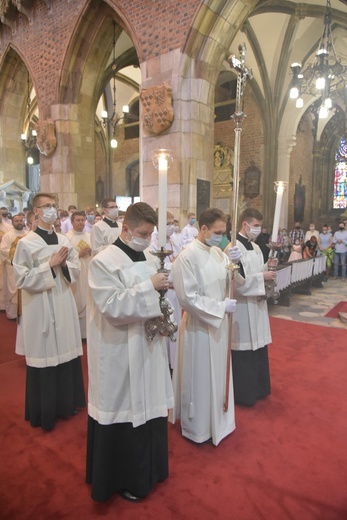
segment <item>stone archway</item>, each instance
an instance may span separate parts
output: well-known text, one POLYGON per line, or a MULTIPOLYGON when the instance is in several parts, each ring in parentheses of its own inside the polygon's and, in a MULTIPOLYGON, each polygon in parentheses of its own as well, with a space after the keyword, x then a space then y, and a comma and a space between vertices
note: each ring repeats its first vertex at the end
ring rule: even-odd
MULTIPOLYGON (((95 183, 100 173, 98 169, 98 154, 103 154, 101 163, 111 170, 110 164, 111 158, 102 134, 96 137, 95 111, 102 92, 110 78, 111 70, 107 65, 112 52, 113 32, 113 19, 119 24, 118 32, 120 33, 124 24, 116 9, 114 10, 104 2, 93 0, 87 6, 80 18, 64 60, 57 95, 58 102, 51 107, 52 118, 55 120, 58 144, 57 150, 52 161, 45 161, 45 167, 42 172, 42 184, 45 189, 59 193, 61 206, 66 208, 69 203, 74 203, 82 208, 95 203, 95 183)), ((106 192, 112 193, 112 187, 108 186, 109 179, 104 179, 106 192)), ((134 59, 133 54, 127 59, 134 59)))
POLYGON ((27 83, 28 79, 28 70, 26 65, 22 58, 15 48, 10 46, 4 56, 4 59, 1 65, 0 84, 0 138, 1 142, 0 153, 0 183, 6 182, 10 180, 14 180, 24 185, 26 184, 26 155, 20 137, 25 127, 27 115, 26 106, 28 91, 27 83))

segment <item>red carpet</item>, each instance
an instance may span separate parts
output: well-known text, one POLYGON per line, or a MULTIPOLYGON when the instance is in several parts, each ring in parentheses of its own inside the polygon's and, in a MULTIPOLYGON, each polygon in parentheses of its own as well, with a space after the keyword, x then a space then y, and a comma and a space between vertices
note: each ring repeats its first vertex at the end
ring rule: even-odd
MULTIPOLYGON (((236 431, 217 447, 208 444, 197 446, 181 437, 178 425, 170 427, 170 479, 156 487, 152 494, 139 504, 131 504, 116 496, 106 504, 94 504, 90 497, 90 487, 84 483, 86 411, 69 420, 58 422, 56 429, 48 433, 32 428, 23 420, 25 368, 24 359, 18 358, 0 367, 1 437, 0 519, 39 520, 107 518, 126 520, 189 520, 347 520, 347 377, 347 331, 272 318, 273 345, 269 348, 272 378, 272 396, 251 409, 236 408, 236 431)), ((13 351, 14 324, 8 323, 1 312, 0 317, 2 350, 13 351), (3 327, 12 329, 12 345, 3 345, 3 327)))
POLYGON ((339 314, 339 312, 347 313, 347 302, 345 301, 341 301, 330 310, 325 316, 325 317, 338 318, 339 314))

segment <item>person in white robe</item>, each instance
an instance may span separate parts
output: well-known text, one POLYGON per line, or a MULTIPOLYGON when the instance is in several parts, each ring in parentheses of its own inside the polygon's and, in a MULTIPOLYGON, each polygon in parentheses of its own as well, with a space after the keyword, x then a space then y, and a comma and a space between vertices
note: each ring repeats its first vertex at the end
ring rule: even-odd
MULTIPOLYGON (((247 208, 240 216, 240 230, 237 236, 237 244, 241 251, 240 268, 236 277, 235 294, 238 304, 233 319, 232 361, 235 404, 246 406, 253 406, 257 400, 265 397, 271 393, 270 377, 267 345, 272 342, 265 291, 265 282, 275 280, 275 271, 269 271, 263 260, 263 255, 258 245, 253 242, 261 231, 263 216, 256 208, 247 208)), ((228 245, 225 251, 227 252, 230 247, 228 245)), ((276 265, 276 259, 271 261, 276 265)))
POLYGON ((196 221, 196 217, 195 213, 191 212, 187 214, 187 225, 183 228, 181 232, 182 242, 182 247, 184 248, 188 246, 197 236, 198 234, 198 230, 195 226, 196 221))
MULTIPOLYGON (((174 216, 171 212, 167 212, 166 235, 167 242, 164 248, 173 252, 169 256, 165 257, 164 264, 165 268, 168 272, 169 278, 169 288, 166 295, 172 306, 173 313, 171 316, 171 320, 176 323, 179 328, 181 322, 182 310, 175 292, 172 281, 172 276, 171 272, 173 263, 182 250, 182 247, 178 248, 178 242, 174 243, 172 239, 174 232, 174 216)), ((175 365, 177 346, 177 339, 173 342, 168 336, 167 340, 169 359, 169 363, 172 370, 174 369, 175 365)), ((151 248, 156 251, 160 249, 159 245, 158 232, 156 229, 152 234, 151 241, 151 248)))
POLYGON ((61 233, 63 234, 67 234, 67 233, 71 228, 72 230, 72 224, 71 219, 72 215, 76 210, 77 212, 77 207, 74 205, 69 205, 68 208, 68 218, 65 218, 67 219, 61 221, 61 233))
POLYGON ((77 281, 70 285, 74 295, 77 308, 82 339, 86 339, 86 311, 87 299, 88 277, 88 269, 91 258, 92 249, 91 248, 90 233, 84 231, 86 220, 84 213, 78 211, 73 213, 71 217, 72 229, 67 232, 66 235, 79 255, 80 269, 80 275, 77 280, 77 281))
MULTIPOLYGON (((5 310, 4 295, 4 286, 5 266, 5 260, 2 259, 1 254, 0 255, 0 310, 5 310)), ((13 228, 11 225, 4 222, 2 217, 2 213, 0 210, 0 247, 3 235, 8 232, 12 230, 13 228)))
POLYGON ((121 233, 122 225, 116 221, 119 214, 118 206, 114 199, 110 198, 106 198, 102 200, 101 207, 105 216, 104 219, 99 221, 94 224, 91 230, 91 243, 93 255, 95 255, 108 245, 113 243, 121 233))
POLYGON ((170 238, 172 244, 174 255, 174 257, 177 257, 180 252, 181 252, 183 247, 182 236, 180 232, 180 229, 178 220, 174 219, 173 224, 173 232, 170 238))
MULTIPOLYGON (((227 256, 218 246, 225 232, 226 220, 224 213, 218 209, 212 208, 203 211, 199 219, 200 233, 177 258, 172 267, 173 284, 179 301, 184 311, 179 333, 178 352, 173 377, 175 400, 175 407, 169 418, 174 423, 177 418, 181 419, 182 435, 197 443, 201 443, 212 439, 213 445, 218 445, 222 439, 234 431, 235 423, 232 376, 228 389, 226 384, 228 367, 229 374, 231 370, 228 352, 228 314, 235 311, 236 301, 226 296, 227 265, 229 261, 227 256), (226 396, 229 401, 228 411, 223 410, 226 396)), ((234 254, 239 258, 238 248, 234 248, 234 254)))
POLYGON ((18 291, 16 286, 13 267, 12 263, 15 251, 19 240, 25 236, 27 232, 24 228, 24 219, 22 215, 14 215, 12 219, 12 229, 3 235, 0 246, 0 259, 5 262, 4 277, 4 305, 7 318, 13 320, 17 318, 18 306, 18 291))
POLYGON ((159 264, 156 258, 149 253, 150 238, 157 221, 155 210, 141 202, 128 207, 126 212, 121 235, 117 240, 95 256, 89 265, 89 289, 87 329, 89 389, 88 400, 87 471, 86 481, 92 485, 92 498, 97 501, 106 501, 115 493, 119 492, 123 498, 135 502, 146 496, 157 482, 166 479, 168 475, 167 418, 169 408, 173 407, 173 393, 165 337, 157 333, 152 341, 148 341, 145 329, 146 320, 161 315, 158 290, 168 289, 168 274, 157 272, 159 264))
POLYGON ((85 222, 84 231, 90 233, 95 222, 95 208, 90 206, 89 206, 85 208, 86 221, 85 222))
POLYGON ((25 418, 34 427, 40 426, 45 430, 51 430, 59 417, 74 416, 77 410, 85 406, 83 380, 80 357, 83 353, 82 348, 78 316, 75 302, 70 285, 76 281, 80 273, 78 255, 67 238, 63 235, 54 233, 53 226, 57 214, 55 195, 47 193, 38 193, 33 200, 34 213, 38 216, 38 226, 35 231, 31 231, 18 242, 13 261, 16 284, 21 294, 21 314, 19 318, 16 342, 16 353, 25 356, 27 368, 26 381, 25 418))

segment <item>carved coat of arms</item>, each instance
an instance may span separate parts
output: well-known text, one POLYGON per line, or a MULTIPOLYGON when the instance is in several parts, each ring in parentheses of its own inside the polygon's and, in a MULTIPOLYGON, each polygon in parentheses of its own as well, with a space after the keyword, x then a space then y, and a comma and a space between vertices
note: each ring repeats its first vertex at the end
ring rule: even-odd
POLYGON ((49 119, 46 121, 39 121, 36 126, 37 134, 37 139, 36 143, 40 153, 48 157, 53 154, 56 148, 57 144, 55 132, 54 120, 49 119))
POLYGON ((146 89, 142 89, 140 97, 142 108, 142 121, 144 129, 149 132, 156 135, 162 133, 170 127, 174 118, 174 113, 172 105, 172 87, 164 83, 159 86, 154 86, 146 89))

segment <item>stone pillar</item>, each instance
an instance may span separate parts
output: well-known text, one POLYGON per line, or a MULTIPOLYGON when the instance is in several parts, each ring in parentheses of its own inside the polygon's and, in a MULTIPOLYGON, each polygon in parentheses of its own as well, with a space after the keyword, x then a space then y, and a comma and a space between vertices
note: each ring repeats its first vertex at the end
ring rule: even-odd
POLYGON ((188 211, 196 211, 196 202, 197 198, 196 183, 197 179, 209 180, 211 184, 211 197, 212 195, 213 167, 213 138, 214 134, 213 121, 213 99, 211 83, 204 79, 195 77, 195 69, 192 61, 190 72, 184 77, 180 76, 178 72, 182 57, 180 50, 175 50, 167 55, 156 57, 142 65, 143 89, 165 82, 171 85, 173 94, 174 121, 168 130, 157 136, 148 135, 141 131, 140 160, 142 164, 141 178, 142 190, 141 195, 143 201, 147 202, 155 208, 158 206, 158 173, 152 163, 152 155, 155 150, 162 148, 171 149, 174 161, 168 173, 168 208, 177 218, 181 217, 181 224, 188 211))
POLYGON ((321 203, 323 171, 322 155, 321 150, 321 143, 316 140, 314 142, 312 156, 312 181, 311 204, 311 210, 310 221, 316 223, 316 227, 318 227, 318 220, 319 216, 322 212, 321 203))
POLYGON ((283 227, 288 228, 288 217, 289 199, 290 167, 290 155, 292 150, 296 143, 296 136, 289 137, 285 136, 279 138, 278 143, 278 154, 277 179, 275 180, 282 181, 286 181, 288 185, 287 189, 283 196, 282 203, 280 221, 280 227, 283 228, 283 227))
POLYGON ((66 209, 69 204, 76 204, 78 208, 82 209, 88 205, 94 205, 95 201, 95 152, 93 115, 86 121, 85 113, 81 115, 81 109, 76 105, 53 105, 51 109, 52 118, 55 122, 55 128, 57 140, 57 149, 51 157, 41 159, 41 190, 58 194, 60 207, 66 209))

